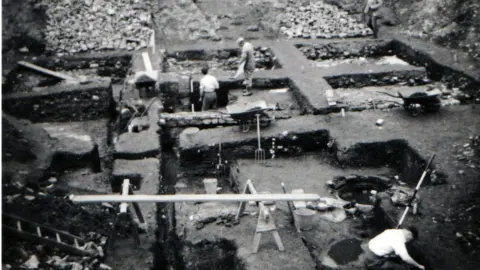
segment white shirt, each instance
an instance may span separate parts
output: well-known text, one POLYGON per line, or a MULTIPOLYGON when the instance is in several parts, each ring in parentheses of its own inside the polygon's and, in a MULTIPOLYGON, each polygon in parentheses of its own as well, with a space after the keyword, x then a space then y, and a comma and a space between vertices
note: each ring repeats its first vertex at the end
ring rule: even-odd
POLYGON ((408 255, 405 244, 406 242, 405 236, 401 229, 388 229, 369 241, 368 248, 375 254, 379 256, 384 256, 389 254, 393 252, 398 255, 404 254, 406 251, 408 255))
POLYGON ((217 80, 214 76, 207 74, 200 80, 200 90, 203 92, 213 92, 217 89, 219 88, 219 84, 217 80))
POLYGON ((370 8, 373 11, 377 10, 379 7, 383 5, 383 0, 367 0, 367 2, 366 6, 364 10, 364 13, 366 13, 370 11, 370 8))

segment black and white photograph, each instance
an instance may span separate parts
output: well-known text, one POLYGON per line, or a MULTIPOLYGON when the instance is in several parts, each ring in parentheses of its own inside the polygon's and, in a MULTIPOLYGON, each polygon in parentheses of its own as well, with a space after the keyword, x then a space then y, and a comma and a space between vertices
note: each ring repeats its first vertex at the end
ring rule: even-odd
POLYGON ((480 263, 480 0, 2 0, 1 176, 1 269, 76 270, 432 270, 477 270, 480 263))

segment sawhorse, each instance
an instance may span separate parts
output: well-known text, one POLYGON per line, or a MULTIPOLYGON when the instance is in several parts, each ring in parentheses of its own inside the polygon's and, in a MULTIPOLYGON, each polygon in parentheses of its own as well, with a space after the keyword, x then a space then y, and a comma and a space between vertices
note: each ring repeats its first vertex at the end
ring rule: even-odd
MULTIPOLYGON (((109 250, 113 250, 114 245, 118 233, 117 228, 120 224, 126 221, 131 222, 133 230, 133 236, 135 241, 137 245, 140 245, 140 240, 138 232, 137 224, 135 224, 133 214, 128 204, 126 203, 121 203, 119 208, 119 212, 116 216, 114 222, 111 234, 110 233, 108 248, 109 250)), ((125 179, 122 185, 122 196, 134 195, 133 190, 130 184, 130 179, 125 179)), ((137 202, 132 202, 133 207, 136 215, 140 223, 145 223, 144 219, 139 206, 137 202)))
MULTIPOLYGON (((281 251, 285 251, 283 244, 277 229, 273 218, 270 213, 270 212, 263 202, 257 202, 259 206, 259 214, 253 244, 253 253, 257 253, 259 248, 262 233, 271 232, 279 250, 281 251)), ((244 189, 243 194, 258 194, 252 183, 250 179, 248 179, 244 189)), ((247 202, 241 202, 239 206, 235 220, 238 221, 245 209, 247 202)))

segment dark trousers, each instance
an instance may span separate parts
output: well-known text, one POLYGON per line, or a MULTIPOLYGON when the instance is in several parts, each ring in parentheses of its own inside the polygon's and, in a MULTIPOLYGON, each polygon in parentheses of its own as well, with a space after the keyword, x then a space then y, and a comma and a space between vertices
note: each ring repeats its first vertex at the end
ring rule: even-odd
POLYGON ((378 34, 378 16, 376 11, 370 11, 366 16, 366 25, 368 26, 372 29, 374 37, 377 38, 378 34))
POLYGON ((210 110, 211 109, 215 109, 217 106, 217 97, 215 92, 205 92, 203 97, 202 106, 202 111, 210 110))

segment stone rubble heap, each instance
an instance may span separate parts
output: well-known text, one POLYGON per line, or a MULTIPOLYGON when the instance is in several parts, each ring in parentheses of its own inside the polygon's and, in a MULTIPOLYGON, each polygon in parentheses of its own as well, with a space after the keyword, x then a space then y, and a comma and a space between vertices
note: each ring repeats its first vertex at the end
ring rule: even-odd
POLYGON ((294 1, 290 1, 286 9, 286 16, 281 22, 280 33, 291 38, 343 38, 350 37, 367 36, 372 34, 372 30, 362 23, 360 23, 352 17, 345 11, 340 10, 338 7, 320 1, 306 5, 294 1))
POLYGON ((222 40, 222 36, 217 33, 220 28, 220 23, 216 17, 208 16, 191 0, 178 0, 173 3, 164 3, 167 1, 159 1, 160 9, 154 16, 155 25, 160 31, 159 35, 161 35, 163 39, 171 41, 184 41, 188 40, 193 41, 202 39, 205 40, 218 41, 222 40))
POLYGON ((81 0, 77 1, 69 0, 44 0, 43 4, 47 6, 48 25, 46 30, 47 50, 61 54, 72 54, 80 52, 111 50, 115 49, 126 50, 132 50, 146 47, 153 32, 151 28, 152 22, 151 14, 148 12, 151 8, 149 1, 131 0, 81 0))

